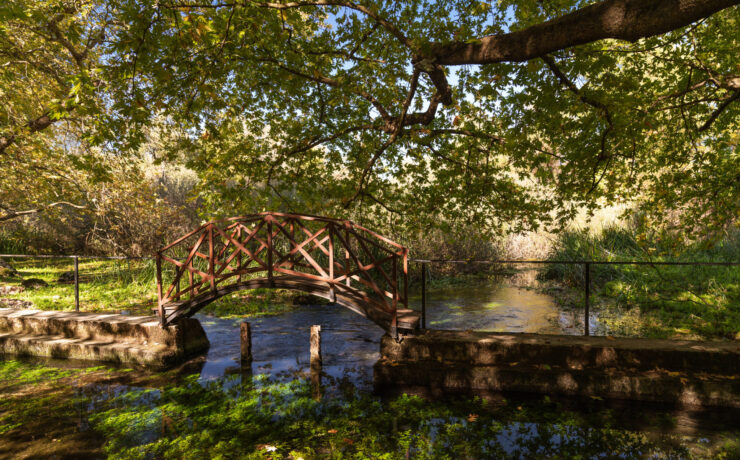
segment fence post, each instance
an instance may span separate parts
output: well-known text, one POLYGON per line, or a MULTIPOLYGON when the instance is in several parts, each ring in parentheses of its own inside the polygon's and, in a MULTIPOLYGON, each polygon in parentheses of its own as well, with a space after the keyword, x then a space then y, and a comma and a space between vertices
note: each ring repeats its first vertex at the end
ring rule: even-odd
POLYGON ((272 237, 272 215, 266 216, 267 220, 267 246, 268 282, 270 287, 274 287, 273 270, 273 259, 272 248, 273 244, 272 237))
POLYGON ((211 290, 216 291, 215 268, 214 250, 213 239, 213 228, 214 224, 210 224, 208 229, 209 247, 209 255, 208 253, 209 260, 208 273, 210 280, 210 284, 211 290))
POLYGON ((80 311, 79 298, 79 257, 74 255, 74 273, 75 295, 75 311, 78 312, 80 311))
POLYGON ((584 269, 585 280, 584 282, 585 294, 584 307, 585 305, 584 318, 584 335, 589 337, 589 326, 590 294, 590 262, 584 262, 584 269))
POLYGON ((421 329, 426 329, 426 274, 427 270, 426 263, 422 261, 421 266, 422 287, 421 300, 421 329))
POLYGON ((160 316, 160 321, 163 328, 166 320, 162 299, 162 285, 161 262, 161 254, 158 252, 156 255, 156 280, 158 303, 158 312, 160 316))
POLYGON ((334 277, 335 279, 334 266, 334 249, 333 236, 334 232, 333 228, 333 224, 329 223, 328 226, 329 240, 328 238, 329 264, 330 292, 330 298, 331 302, 336 302, 335 284, 334 277))

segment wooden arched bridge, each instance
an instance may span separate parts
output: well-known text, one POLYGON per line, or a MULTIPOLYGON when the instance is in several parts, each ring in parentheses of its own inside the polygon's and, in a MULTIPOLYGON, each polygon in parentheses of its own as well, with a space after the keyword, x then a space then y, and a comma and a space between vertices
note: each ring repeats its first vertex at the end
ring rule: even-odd
POLYGON ((264 212, 257 214, 206 223, 160 250, 156 255, 157 269, 158 315, 163 326, 192 315, 209 303, 225 295, 244 289, 273 288, 297 290, 325 298, 368 318, 395 336, 399 329, 410 331, 418 329, 419 313, 408 309, 408 250, 395 242, 350 221, 307 215, 264 212))

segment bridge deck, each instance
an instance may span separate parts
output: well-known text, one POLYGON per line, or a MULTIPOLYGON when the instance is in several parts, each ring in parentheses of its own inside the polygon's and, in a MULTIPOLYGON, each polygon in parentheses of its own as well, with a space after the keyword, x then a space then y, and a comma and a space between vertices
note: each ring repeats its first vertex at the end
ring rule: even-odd
MULTIPOLYGON (((374 322, 387 331, 390 326, 393 314, 385 309, 376 301, 353 290, 346 289, 341 285, 335 285, 335 295, 333 299, 330 286, 326 283, 307 279, 302 277, 287 275, 273 277, 272 282, 267 278, 257 278, 203 292, 192 298, 184 301, 171 302, 164 305, 165 312, 168 322, 174 321, 181 317, 190 317, 208 304, 223 296, 245 289, 272 288, 294 290, 308 293, 334 302, 374 322)), ((414 310, 398 308, 397 313, 398 328, 406 330, 415 330, 419 328, 420 313, 414 310)))

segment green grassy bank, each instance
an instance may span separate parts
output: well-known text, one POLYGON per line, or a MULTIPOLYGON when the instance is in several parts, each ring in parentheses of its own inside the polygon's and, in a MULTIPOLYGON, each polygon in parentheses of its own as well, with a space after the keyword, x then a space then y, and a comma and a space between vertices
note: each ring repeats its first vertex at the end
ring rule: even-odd
MULTIPOLYGON (((600 319, 614 335, 622 335, 669 338, 737 339, 740 331, 740 266, 700 266, 627 265, 591 265, 592 299, 600 319)), ((659 262, 740 262, 740 232, 731 233, 728 238, 713 245, 699 243, 685 244, 675 238, 664 236, 649 239, 627 228, 611 227, 595 235, 582 231, 568 231, 558 237, 550 260, 646 261, 659 262)), ((557 296, 565 302, 579 306, 583 304, 584 269, 582 265, 553 264, 545 267, 540 274, 541 279, 569 288, 569 292, 557 296)))
MULTIPOLYGON (((80 310, 84 312, 115 312, 126 311, 132 314, 151 315, 156 307, 155 263, 150 260, 115 260, 81 259, 79 265, 79 276, 80 310)), ((26 304, 36 309, 67 311, 75 310, 74 284, 71 277, 74 266, 72 259, 9 259, 18 274, 13 276, 8 270, 0 272, 0 298, 19 300, 18 307, 26 304), (22 281, 31 279, 41 279, 47 286, 23 288, 22 281)), ((252 316, 278 314, 291 309, 298 294, 291 291, 259 289, 239 292, 224 297, 204 308, 203 313, 225 317, 234 316, 252 316)))

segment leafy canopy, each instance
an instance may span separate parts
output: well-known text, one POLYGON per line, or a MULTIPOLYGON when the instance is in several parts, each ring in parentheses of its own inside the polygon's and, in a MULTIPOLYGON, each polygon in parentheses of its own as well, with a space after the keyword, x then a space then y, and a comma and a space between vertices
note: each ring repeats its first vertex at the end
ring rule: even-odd
MULTIPOLYGON (((740 85, 739 9, 735 1, 501 0, 497 2, 443 1, 282 2, 162 0, 158 2, 133 1, 11 0, 0 7, 0 92, 9 102, 0 109, 0 163, 44 158, 49 144, 59 144, 64 123, 76 124, 79 141, 116 154, 135 149, 154 128, 169 142, 155 155, 162 161, 183 162, 200 174, 201 193, 210 215, 233 214, 266 208, 391 220, 413 228, 464 222, 492 232, 566 224, 579 209, 639 200, 644 213, 658 220, 678 213, 686 229, 717 233, 740 216, 740 159, 737 153, 740 85)), ((77 161, 80 168, 91 168, 92 162, 77 161)))

